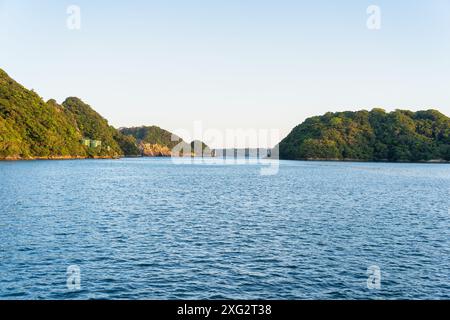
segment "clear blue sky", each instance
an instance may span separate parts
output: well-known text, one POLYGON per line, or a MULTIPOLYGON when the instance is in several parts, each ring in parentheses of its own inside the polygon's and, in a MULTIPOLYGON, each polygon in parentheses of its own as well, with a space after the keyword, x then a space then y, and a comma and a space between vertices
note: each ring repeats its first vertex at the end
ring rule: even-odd
POLYGON ((417 109, 436 108, 450 116, 450 0, 407 1, 363 0, 329 1, 246 0, 199 1, 195 0, 123 1, 0 0, 0 67, 28 88, 33 88, 46 99, 54 98, 61 102, 68 96, 78 96, 90 104, 115 126, 158 125, 170 130, 191 129, 194 121, 201 120, 205 128, 279 128, 284 136, 307 117, 331 111, 367 109, 382 107, 388 110, 399 108, 417 109), (66 9, 73 3, 81 8, 81 31, 71 31, 66 28, 66 9), (382 10, 381 30, 375 31, 367 29, 367 6, 377 4, 382 10))

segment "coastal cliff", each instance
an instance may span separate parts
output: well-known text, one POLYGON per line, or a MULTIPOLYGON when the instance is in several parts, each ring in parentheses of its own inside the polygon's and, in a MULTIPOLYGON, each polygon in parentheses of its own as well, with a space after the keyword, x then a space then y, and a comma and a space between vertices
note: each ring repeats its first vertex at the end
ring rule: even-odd
POLYGON ((143 156, 148 157, 170 157, 172 156, 172 152, 170 148, 169 147, 158 144, 154 144, 142 143, 139 146, 143 156))

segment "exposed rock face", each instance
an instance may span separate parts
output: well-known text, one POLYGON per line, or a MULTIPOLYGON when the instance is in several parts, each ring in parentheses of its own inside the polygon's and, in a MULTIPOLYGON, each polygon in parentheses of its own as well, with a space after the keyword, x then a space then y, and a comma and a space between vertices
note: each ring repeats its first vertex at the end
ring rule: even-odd
POLYGON ((172 155, 172 151, 167 146, 163 146, 158 144, 149 144, 143 143, 141 142, 139 146, 143 156, 150 157, 171 157, 172 155))
POLYGON ((120 129, 120 133, 127 137, 134 139, 136 142, 139 149, 139 153, 143 156, 148 157, 188 157, 195 156, 199 157, 206 156, 211 156, 211 150, 205 143, 196 140, 189 144, 181 138, 170 132, 156 126, 140 126, 142 127, 122 128, 120 129))
POLYGON ((198 150, 193 149, 195 148, 190 148, 188 144, 182 143, 172 149, 166 146, 159 144, 152 144, 142 142, 138 145, 142 155, 146 157, 177 157, 196 156, 200 157, 204 156, 209 157, 211 156, 211 152, 209 148, 205 144, 205 148, 202 152, 201 146, 197 146, 198 150))

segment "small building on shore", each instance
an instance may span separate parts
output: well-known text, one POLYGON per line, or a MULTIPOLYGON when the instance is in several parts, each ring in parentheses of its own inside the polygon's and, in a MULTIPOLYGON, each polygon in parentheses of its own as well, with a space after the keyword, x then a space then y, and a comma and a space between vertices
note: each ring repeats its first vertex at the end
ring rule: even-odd
POLYGON ((101 147, 102 145, 102 141, 98 140, 93 140, 85 138, 83 138, 81 142, 82 142, 83 145, 89 148, 94 148, 101 147))

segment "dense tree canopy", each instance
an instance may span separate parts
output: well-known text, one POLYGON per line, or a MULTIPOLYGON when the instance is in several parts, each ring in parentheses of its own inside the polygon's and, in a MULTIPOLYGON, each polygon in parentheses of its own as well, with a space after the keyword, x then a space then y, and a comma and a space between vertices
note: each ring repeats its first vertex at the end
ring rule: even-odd
POLYGON ((106 120, 89 106, 78 98, 74 97, 69 97, 62 104, 67 113, 71 114, 75 120, 78 127, 84 138, 101 141, 102 143, 101 147, 95 149, 89 148, 90 156, 118 156, 124 154, 114 137, 118 135, 117 130, 110 126, 106 120))
POLYGON ((20 159, 66 157, 116 157, 124 154, 118 141, 125 147, 133 143, 131 137, 125 137, 114 128, 109 126, 107 121, 86 104, 77 98, 68 98, 61 106, 54 100, 44 101, 34 91, 26 89, 8 76, 4 71, 0 69, 0 159, 20 159), (82 144, 83 139, 101 141, 101 145, 93 147, 82 144))
POLYGON ((21 158, 59 156, 86 156, 87 150, 79 143, 83 133, 76 127, 73 117, 66 113, 63 107, 59 106, 53 99, 46 103, 34 92, 26 89, 8 76, 4 71, 0 69, 0 158, 21 158))
MULTIPOLYGON (((100 115, 77 97, 67 98, 60 106, 54 99, 46 102, 33 91, 25 88, 9 77, 4 71, 0 69, 0 159, 20 159, 62 157, 116 157, 122 155, 146 155, 146 149, 149 155, 169 155, 175 146, 182 146, 181 151, 201 149, 198 153, 209 149, 205 144, 199 141, 188 144, 170 132, 155 126, 146 127, 115 129, 100 115)), ((409 161, 450 160, 450 118, 435 110, 413 112, 402 110, 387 113, 381 109, 368 111, 329 113, 310 118, 293 130, 279 145, 281 159, 320 159, 392 161, 409 161)))
POLYGON ((133 137, 139 146, 143 155, 148 156, 152 156, 157 155, 161 156, 184 155, 209 156, 211 152, 208 146, 204 142, 196 140, 189 144, 179 137, 168 131, 156 126, 141 126, 143 127, 121 128, 120 131, 123 135, 133 137))
POLYGON ((185 142, 179 137, 168 131, 156 126, 141 126, 143 127, 121 128, 120 131, 123 135, 134 137, 143 156, 161 156, 166 157, 174 155, 181 155, 189 149, 190 145, 185 142))
POLYGON ((398 110, 388 113, 381 109, 374 109, 370 111, 328 113, 324 115, 310 118, 293 130, 280 144, 280 158, 285 159, 319 159, 391 161, 413 161, 450 160, 450 118, 435 110, 431 110, 414 112, 402 110, 398 110))
POLYGON ((143 126, 141 127, 125 128, 121 128, 120 132, 125 135, 134 137, 139 143, 141 142, 146 144, 159 145, 167 147, 171 149, 184 141, 179 137, 166 130, 163 129, 156 126, 143 126))

